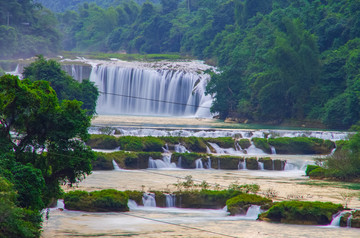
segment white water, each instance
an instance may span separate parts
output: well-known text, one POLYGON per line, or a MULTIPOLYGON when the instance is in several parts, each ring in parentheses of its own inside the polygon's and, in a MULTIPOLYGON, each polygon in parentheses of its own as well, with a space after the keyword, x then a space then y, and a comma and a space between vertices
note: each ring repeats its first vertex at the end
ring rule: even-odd
POLYGON ((195 72, 175 69, 154 68, 144 65, 140 67, 134 63, 133 66, 119 64, 115 65, 114 64, 104 63, 93 67, 89 80, 93 81, 101 93, 97 105, 97 113, 102 114, 119 114, 142 115, 186 116, 211 117, 210 108, 203 108, 211 106, 212 98, 204 94, 209 75, 205 74, 199 74, 195 72))
POLYGON ((274 146, 270 146, 271 150, 271 154, 276 154, 276 150, 274 146))
POLYGON ((266 153, 262 150, 258 148, 257 149, 252 141, 250 147, 246 149, 247 155, 266 155, 266 153))
POLYGON ((175 152, 180 153, 189 153, 189 150, 186 149, 186 147, 180 144, 176 144, 174 148, 175 152))
MULTIPOLYGON (((351 133, 347 132, 327 131, 300 131, 278 130, 268 130, 264 129, 260 130, 236 129, 233 130, 209 129, 196 130, 192 129, 163 129, 141 128, 138 129, 117 127, 117 128, 123 136, 137 136, 141 137, 148 136, 161 137, 159 136, 190 137, 205 137, 209 138, 228 137, 249 139, 256 138, 265 138, 266 135, 270 133, 274 134, 271 138, 288 137, 297 137, 301 136, 308 137, 312 137, 322 139, 328 139, 334 141, 347 139, 351 133)), ((90 128, 90 134, 100 134, 97 128, 90 128)), ((169 119, 169 123, 171 123, 171 119, 169 119)), ((241 148, 237 148, 237 150, 241 150, 241 148)))
POLYGON ((176 196, 173 194, 165 194, 166 198, 166 207, 175 207, 175 202, 176 196))
POLYGON ((259 162, 258 160, 258 166, 259 170, 264 170, 264 163, 263 162, 259 162))
POLYGON ((149 157, 149 161, 148 168, 153 169, 162 169, 175 168, 177 167, 175 163, 171 163, 171 155, 163 155, 163 156, 162 160, 154 160, 153 158, 149 157))
POLYGON ((348 213, 348 211, 344 211, 340 212, 337 214, 333 216, 333 219, 332 222, 327 226, 332 227, 340 227, 340 220, 342 216, 346 213, 348 213))
POLYGON ((144 206, 145 207, 156 207, 156 204, 155 195, 151 193, 144 193, 142 199, 144 206))
POLYGON ((261 212, 260 206, 256 205, 251 205, 248 209, 246 214, 245 217, 246 219, 251 220, 257 220, 258 216, 261 212))
POLYGON ((115 171, 121 171, 122 170, 118 165, 115 160, 112 160, 112 163, 115 171))
POLYGON ((246 162, 244 159, 243 161, 239 161, 238 168, 240 170, 246 170, 246 162))
POLYGON ((203 163, 200 157, 199 159, 195 160, 196 169, 203 169, 204 168, 203 163))

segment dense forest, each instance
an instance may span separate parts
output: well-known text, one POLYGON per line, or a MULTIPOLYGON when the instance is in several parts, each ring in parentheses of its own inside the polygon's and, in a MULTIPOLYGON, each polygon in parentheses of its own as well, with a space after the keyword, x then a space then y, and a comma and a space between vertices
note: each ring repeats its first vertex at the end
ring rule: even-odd
POLYGON ((220 74, 214 74, 206 91, 216 97, 211 110, 218 113, 221 119, 232 117, 238 121, 257 122, 279 124, 285 121, 307 121, 330 128, 346 129, 358 122, 360 118, 359 73, 358 69, 360 42, 360 1, 332 0, 178 0, 143 1, 125 0, 91 1, 61 1, 62 9, 53 1, 26 1, 12 0, 0 4, 1 21, 0 38, 1 58, 18 57, 19 55, 30 56, 40 53, 55 53, 61 50, 86 52, 149 53, 175 53, 202 59, 219 67, 220 74), (58 12, 54 15, 51 11, 41 7, 40 2, 58 12))

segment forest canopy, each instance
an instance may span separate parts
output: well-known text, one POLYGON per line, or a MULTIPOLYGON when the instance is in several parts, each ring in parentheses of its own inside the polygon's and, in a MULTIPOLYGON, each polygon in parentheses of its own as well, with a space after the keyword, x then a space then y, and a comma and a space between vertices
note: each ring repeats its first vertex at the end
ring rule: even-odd
POLYGON ((220 74, 214 74, 208 86, 207 92, 216 98, 211 109, 219 114, 220 118, 232 117, 239 121, 247 121, 278 124, 287 120, 300 121, 311 121, 329 128, 346 129, 360 120, 358 84, 359 72, 358 68, 359 54, 360 0, 294 0, 169 0, 149 1, 121 0, 93 1, 72 0, 62 1, 48 0, 26 1, 12 0, 8 3, 0 5, 0 38, 1 58, 19 57, 19 55, 32 56, 33 51, 46 54, 57 53, 61 50, 82 52, 135 53, 148 54, 152 53, 181 54, 197 58, 218 66, 220 74), (54 13, 41 6, 42 3, 58 13, 54 13))

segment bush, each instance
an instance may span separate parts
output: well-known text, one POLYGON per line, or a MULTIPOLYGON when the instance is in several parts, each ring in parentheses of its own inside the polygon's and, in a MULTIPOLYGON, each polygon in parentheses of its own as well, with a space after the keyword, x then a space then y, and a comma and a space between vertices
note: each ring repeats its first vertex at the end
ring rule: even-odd
POLYGON ((76 210, 92 212, 98 212, 121 211, 130 211, 127 205, 128 201, 128 197, 126 193, 122 192, 112 189, 106 189, 108 190, 95 191, 90 193, 83 191, 73 191, 65 194, 64 197, 65 208, 71 210, 76 210))
POLYGON ((328 202, 320 202, 298 201, 285 201, 283 202, 279 202, 274 204, 267 212, 263 213, 259 216, 259 219, 269 221, 273 221, 277 222, 293 224, 316 225, 325 225, 329 224, 332 220, 332 216, 344 208, 339 204, 335 204, 328 202))
POLYGON ((309 176, 310 172, 312 172, 314 170, 318 168, 320 168, 320 166, 316 165, 307 165, 306 172, 305 170, 306 176, 309 176))
POLYGON ((263 207, 261 208, 267 208, 271 206, 272 204, 272 200, 262 197, 258 195, 252 194, 243 193, 226 201, 227 208, 231 215, 233 215, 246 214, 246 213, 248 209, 251 205, 258 205, 263 207))
POLYGON ((326 174, 326 170, 327 171, 325 168, 319 167, 317 168, 316 168, 309 173, 309 177, 312 178, 324 178, 326 174))

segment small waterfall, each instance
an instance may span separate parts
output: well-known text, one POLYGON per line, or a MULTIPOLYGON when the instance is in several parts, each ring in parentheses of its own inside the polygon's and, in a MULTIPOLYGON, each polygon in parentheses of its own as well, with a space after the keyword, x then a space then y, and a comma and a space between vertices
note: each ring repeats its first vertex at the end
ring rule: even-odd
POLYGON ((122 170, 118 165, 115 160, 112 160, 112 163, 115 171, 121 171, 122 170))
POLYGON ((247 149, 246 150, 247 154, 250 155, 265 155, 266 153, 262 150, 258 148, 256 148, 253 142, 251 142, 251 146, 247 149))
POLYGON ((20 66, 18 63, 14 71, 7 72, 5 73, 12 75, 20 77, 18 78, 21 79, 23 78, 22 72, 22 68, 24 67, 20 67, 20 66))
POLYGON ((255 205, 251 205, 248 209, 246 214, 245 217, 250 220, 251 218, 251 220, 255 220, 259 217, 258 216, 261 212, 260 206, 255 205))
POLYGON ((271 154, 275 155, 276 154, 276 150, 274 146, 270 146, 271 150, 271 154))
POLYGON ((332 149, 329 155, 334 155, 335 152, 337 148, 336 147, 332 149))
POLYGON ((162 147, 164 153, 169 153, 170 152, 168 146, 167 142, 164 147, 162 147))
POLYGON ((204 167, 203 168, 203 163, 201 158, 200 158, 196 160, 195 161, 196 169, 203 169, 204 167))
MULTIPOLYGON (((205 164, 207 169, 211 169, 212 168, 211 165, 211 160, 209 156, 208 159, 208 160, 205 164)), ((219 161, 219 160, 218 159, 218 161, 219 161)))
POLYGON ((242 153, 243 150, 237 141, 235 144, 235 150, 237 151, 241 151, 242 153))
POLYGON ((186 147, 180 144, 175 145, 175 149, 174 147, 175 152, 180 153, 189 153, 189 151, 185 148, 186 147))
POLYGON ((178 160, 177 166, 178 168, 182 168, 182 157, 180 156, 178 160))
POLYGON ((63 199, 59 199, 57 200, 57 204, 55 208, 56 209, 60 209, 64 210, 65 208, 64 200, 63 199))
POLYGON ((219 158, 218 160, 218 168, 220 171, 221 167, 221 162, 219 158))
POLYGON ((175 207, 175 197, 177 197, 173 194, 165 194, 166 198, 166 207, 175 207))
POLYGON ((206 152, 207 154, 211 154, 212 153, 209 147, 207 145, 206 148, 206 152))
POLYGON ((246 163, 245 158, 243 161, 239 161, 238 168, 240 170, 246 170, 246 163))
POLYGON ((351 221, 353 217, 352 213, 348 218, 347 221, 347 227, 351 227, 351 221))
POLYGON ((148 166, 149 169, 157 169, 172 168, 176 168, 176 164, 175 163, 171 163, 171 155, 164 155, 162 159, 163 160, 155 160, 151 157, 149 157, 149 161, 148 166))
POLYGON ((285 163, 284 170, 296 170, 297 168, 297 166, 286 161, 285 163))
POLYGON ((138 207, 137 203, 133 200, 129 199, 128 202, 128 204, 127 204, 130 210, 135 209, 138 207))
POLYGON ((347 213, 347 211, 344 211, 340 212, 336 213, 338 214, 333 215, 333 219, 331 223, 328 225, 331 227, 340 227, 340 220, 342 216, 346 213, 347 213))
POLYGON ((155 194, 149 193, 144 193, 142 199, 144 206, 145 207, 156 207, 156 205, 155 194))
POLYGON ((262 162, 258 162, 258 169, 260 170, 264 170, 264 163, 262 162))

